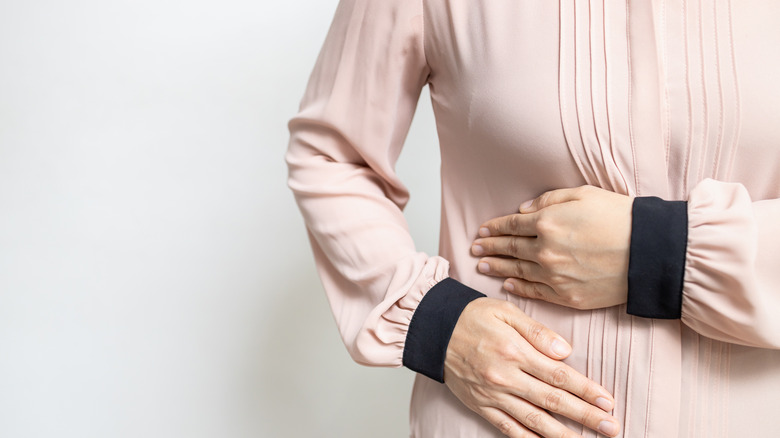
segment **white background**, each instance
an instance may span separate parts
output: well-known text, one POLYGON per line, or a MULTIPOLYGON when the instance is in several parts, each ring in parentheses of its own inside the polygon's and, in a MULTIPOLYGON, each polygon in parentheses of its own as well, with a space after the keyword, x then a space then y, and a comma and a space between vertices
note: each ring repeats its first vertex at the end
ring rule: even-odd
MULTIPOLYGON (((0 438, 139 437, 407 437, 408 401, 413 373, 404 369, 370 369, 353 364, 341 343, 314 268, 303 225, 286 182, 287 120, 294 115, 336 6, 336 0, 180 0, 0 1, 0 438)), ((426 90, 398 170, 413 194, 406 215, 420 250, 436 253, 439 207, 437 142, 426 90)))

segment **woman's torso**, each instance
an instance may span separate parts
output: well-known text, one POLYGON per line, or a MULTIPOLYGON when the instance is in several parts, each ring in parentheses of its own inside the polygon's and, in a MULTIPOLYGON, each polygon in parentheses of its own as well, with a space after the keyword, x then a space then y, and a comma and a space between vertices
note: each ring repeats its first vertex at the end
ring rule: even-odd
MULTIPOLYGON (((614 414, 623 421, 624 436, 676 437, 767 436, 780 422, 771 417, 773 407, 780 406, 780 356, 778 352, 731 345, 701 337, 678 322, 628 317, 623 307, 580 311, 510 296, 501 289, 501 281, 478 274, 469 249, 479 225, 487 219, 514 212, 520 203, 550 189, 590 184, 631 195, 685 199, 689 190, 704 177, 743 183, 755 200, 780 197, 780 124, 774 120, 780 112, 780 31, 780 3, 768 1, 686 0, 577 1, 495 0, 480 2, 424 0, 424 33, 426 57, 431 70, 430 86, 442 154, 442 229, 440 254, 451 262, 450 275, 490 296, 508 299, 571 341, 575 351, 566 362, 614 392, 618 405, 614 414)), ((491 426, 459 404, 443 385, 418 377, 412 403, 412 434, 417 437, 500 436, 491 426)))

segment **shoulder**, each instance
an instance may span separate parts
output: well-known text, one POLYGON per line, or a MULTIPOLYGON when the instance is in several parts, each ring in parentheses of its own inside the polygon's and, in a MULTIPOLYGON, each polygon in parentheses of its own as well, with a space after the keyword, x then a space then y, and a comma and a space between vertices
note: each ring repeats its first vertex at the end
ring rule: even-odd
POLYGON ((365 21, 363 22, 395 20, 395 19, 422 15, 423 9, 423 0, 340 0, 337 9, 336 15, 345 14, 365 21))
POLYGON ((340 0, 336 11, 331 30, 347 38, 356 39, 359 45, 394 46, 404 46, 408 48, 420 45, 423 32, 423 0, 340 0))

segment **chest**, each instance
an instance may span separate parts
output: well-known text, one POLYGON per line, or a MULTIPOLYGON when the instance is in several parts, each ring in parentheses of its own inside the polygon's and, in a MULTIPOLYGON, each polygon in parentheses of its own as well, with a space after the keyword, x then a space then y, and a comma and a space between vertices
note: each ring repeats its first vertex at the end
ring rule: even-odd
POLYGON ((778 2, 689 1, 677 0, 592 1, 568 0, 557 2, 495 0, 490 2, 436 1, 426 3, 426 52, 432 72, 431 90, 443 154, 497 174, 517 177, 517 173, 537 177, 543 168, 548 185, 586 183, 623 193, 683 198, 694 184, 704 178, 741 181, 765 197, 779 188, 767 175, 780 175, 780 80, 780 34, 773 25, 780 17, 778 2))

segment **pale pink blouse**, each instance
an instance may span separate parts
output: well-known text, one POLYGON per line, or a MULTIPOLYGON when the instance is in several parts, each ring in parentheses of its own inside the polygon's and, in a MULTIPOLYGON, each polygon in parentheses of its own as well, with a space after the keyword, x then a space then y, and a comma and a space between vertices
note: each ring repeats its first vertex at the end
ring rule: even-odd
MULTIPOLYGON (((345 344, 355 361, 374 366, 400 366, 408 325, 419 302, 433 285, 450 276, 492 297, 509 300, 569 340, 575 351, 565 362, 612 391, 618 403, 614 411, 626 437, 769 437, 780 433, 780 135, 780 1, 695 0, 342 0, 297 114, 290 122, 289 182, 304 216, 321 278, 345 344), (625 194, 688 201, 689 227, 681 320, 655 320, 629 316, 623 306, 586 312, 516 297, 502 290, 501 280, 479 274, 469 248, 482 221, 516 211, 518 204, 548 190, 590 184, 625 194), (422 88, 429 85, 441 147, 442 215, 439 255, 416 252, 401 211, 409 196, 394 170, 422 88)), ((413 437, 500 437, 500 432, 466 408, 441 384, 418 374, 412 398, 411 433, 413 437)), ((588 438, 597 434, 571 421, 561 420, 588 438)))

